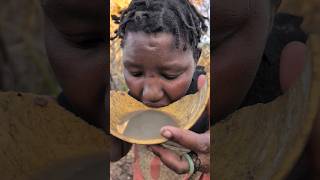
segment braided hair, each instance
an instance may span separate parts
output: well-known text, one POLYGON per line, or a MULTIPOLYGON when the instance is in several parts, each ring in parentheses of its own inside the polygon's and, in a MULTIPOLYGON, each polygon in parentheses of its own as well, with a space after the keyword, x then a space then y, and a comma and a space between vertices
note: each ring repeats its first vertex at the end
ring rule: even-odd
POLYGON ((164 32, 173 34, 175 41, 175 47, 177 48, 183 47, 184 52, 189 47, 193 52, 193 56, 196 61, 198 60, 201 54, 201 50, 198 46, 202 33, 207 31, 208 28, 204 21, 208 19, 200 14, 188 0, 132 0, 127 9, 122 10, 120 16, 112 15, 112 18, 115 23, 120 25, 115 32, 115 36, 110 39, 121 38, 121 46, 122 48, 125 42, 125 37, 127 32, 135 32, 142 31, 146 33, 153 33, 164 32))

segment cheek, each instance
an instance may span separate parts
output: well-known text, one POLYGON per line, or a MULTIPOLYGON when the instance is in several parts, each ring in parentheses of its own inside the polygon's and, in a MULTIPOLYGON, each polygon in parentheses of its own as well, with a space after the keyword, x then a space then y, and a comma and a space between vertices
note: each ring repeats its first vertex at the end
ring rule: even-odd
POLYGON ((142 80, 141 80, 138 78, 133 77, 131 76, 126 72, 124 72, 124 74, 125 80, 131 95, 136 98, 139 99, 139 97, 142 91, 143 83, 142 85, 142 80))
POLYGON ((171 82, 167 82, 165 87, 165 91, 171 101, 172 102, 177 100, 184 96, 186 96, 185 95, 187 91, 190 86, 192 78, 192 76, 188 75, 184 75, 184 77, 181 77, 181 78, 171 82))

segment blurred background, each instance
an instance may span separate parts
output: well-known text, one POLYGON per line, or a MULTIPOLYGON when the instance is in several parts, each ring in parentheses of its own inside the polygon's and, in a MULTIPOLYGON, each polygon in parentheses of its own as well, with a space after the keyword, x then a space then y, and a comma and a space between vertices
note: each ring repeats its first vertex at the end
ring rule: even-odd
POLYGON ((0 90, 5 91, 13 91, 32 92, 38 94, 57 95, 59 91, 59 87, 55 79, 48 62, 45 50, 43 38, 43 26, 42 11, 38 0, 0 0, 0 90))

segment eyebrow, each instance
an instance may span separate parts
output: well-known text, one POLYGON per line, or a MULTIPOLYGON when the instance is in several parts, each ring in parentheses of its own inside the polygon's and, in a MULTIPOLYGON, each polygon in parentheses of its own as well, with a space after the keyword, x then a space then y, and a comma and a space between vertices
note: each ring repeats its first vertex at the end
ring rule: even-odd
POLYGON ((173 64, 165 65, 161 66, 161 69, 165 71, 175 70, 175 71, 179 72, 184 70, 187 69, 187 66, 183 66, 182 64, 182 66, 176 63, 171 63, 173 64))
MULTIPOLYGON (((170 63, 162 65, 161 64, 159 68, 164 71, 168 71, 172 70, 179 71, 179 72, 184 70, 187 69, 188 65, 182 65, 179 63, 174 62, 170 62, 170 63)), ((132 62, 130 59, 123 59, 123 64, 125 67, 142 68, 143 68, 143 64, 137 63, 132 62)))
POLYGON ((124 64, 125 67, 132 67, 137 68, 141 68, 143 65, 138 64, 131 62, 128 60, 129 61, 125 61, 124 64))

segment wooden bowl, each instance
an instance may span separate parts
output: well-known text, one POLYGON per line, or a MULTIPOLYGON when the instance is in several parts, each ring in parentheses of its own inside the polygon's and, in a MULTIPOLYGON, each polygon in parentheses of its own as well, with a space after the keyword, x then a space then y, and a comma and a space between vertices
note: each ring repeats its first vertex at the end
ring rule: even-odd
POLYGON ((155 119, 155 117, 148 120, 134 123, 130 123, 130 120, 134 120, 131 118, 136 115, 141 115, 141 113, 155 113, 172 118, 176 125, 177 126, 184 129, 188 129, 192 127, 199 118, 205 109, 210 96, 210 73, 207 73, 205 85, 197 93, 185 96, 179 100, 167 106, 159 108, 151 108, 136 100, 127 94, 127 92, 119 91, 110 91, 110 130, 111 134, 127 142, 138 144, 157 144, 165 142, 167 140, 160 136, 160 129, 164 124, 155 119), (125 133, 129 128, 137 131, 129 135, 125 133), (136 126, 133 128, 129 126, 136 126))

